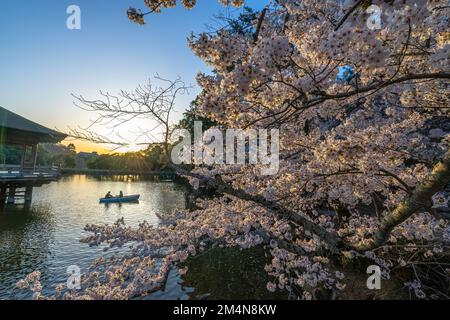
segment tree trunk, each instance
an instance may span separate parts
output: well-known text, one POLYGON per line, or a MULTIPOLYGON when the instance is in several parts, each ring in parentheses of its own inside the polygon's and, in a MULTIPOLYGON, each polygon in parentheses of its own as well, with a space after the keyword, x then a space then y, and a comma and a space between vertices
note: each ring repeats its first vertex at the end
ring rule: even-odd
POLYGON ((373 238, 353 247, 356 251, 365 251, 374 249, 384 244, 389 238, 390 234, 393 229, 415 213, 420 211, 425 212, 431 212, 432 202, 432 196, 436 193, 443 190, 450 181, 450 151, 448 151, 442 161, 436 165, 427 180, 416 188, 413 193, 390 214, 385 217, 381 223, 379 231, 375 234, 373 238))

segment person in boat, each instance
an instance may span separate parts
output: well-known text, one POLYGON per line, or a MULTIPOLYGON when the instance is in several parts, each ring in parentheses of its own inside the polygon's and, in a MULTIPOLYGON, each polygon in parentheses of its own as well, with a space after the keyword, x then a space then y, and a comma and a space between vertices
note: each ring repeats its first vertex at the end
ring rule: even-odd
POLYGON ((119 197, 122 198, 123 196, 124 195, 122 190, 120 190, 119 197))
POLYGON ((105 196, 104 198, 112 198, 113 197, 110 190, 109 192, 108 190, 108 192, 105 196))

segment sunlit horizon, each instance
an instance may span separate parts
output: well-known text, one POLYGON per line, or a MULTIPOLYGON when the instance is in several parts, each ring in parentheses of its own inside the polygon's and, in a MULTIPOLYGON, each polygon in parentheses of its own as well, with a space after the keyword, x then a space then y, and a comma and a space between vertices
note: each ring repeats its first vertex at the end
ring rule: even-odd
MULTIPOLYGON (((68 30, 66 26, 67 15, 66 10, 72 1, 42 1, 27 4, 27 11, 34 13, 23 18, 21 10, 16 10, 16 1, 3 1, 0 16, 0 44, 10 49, 0 51, 0 68, 2 75, 0 82, 0 105, 7 109, 44 126, 66 133, 73 129, 87 128, 97 115, 77 108, 74 104, 72 94, 81 95, 89 99, 99 98, 99 91, 115 94, 123 90, 132 90, 138 86, 145 84, 157 74, 168 79, 180 78, 185 82, 194 86, 187 95, 182 96, 177 100, 172 122, 177 122, 200 90, 195 85, 195 77, 198 72, 210 72, 210 68, 194 55, 187 44, 188 34, 204 31, 207 24, 213 25, 217 23, 211 16, 220 12, 235 14, 239 9, 222 7, 217 1, 203 1, 192 11, 181 8, 168 9, 161 15, 153 15, 144 27, 130 23, 126 15, 126 9, 131 5, 141 6, 141 1, 119 0, 105 6, 102 2, 82 0, 75 2, 81 9, 81 30, 68 30)), ((63 144, 74 143, 78 152, 97 152, 102 153, 135 151, 145 148, 141 143, 150 141, 138 136, 140 128, 150 128, 152 124, 139 120, 124 125, 119 128, 97 127, 91 129, 100 135, 107 136, 114 140, 119 136, 128 142, 131 146, 116 149, 114 145, 97 145, 84 141, 68 139, 63 144)), ((249 7, 259 7, 258 1, 248 1, 249 7)), ((159 131, 155 131, 151 140, 157 140, 159 131)))

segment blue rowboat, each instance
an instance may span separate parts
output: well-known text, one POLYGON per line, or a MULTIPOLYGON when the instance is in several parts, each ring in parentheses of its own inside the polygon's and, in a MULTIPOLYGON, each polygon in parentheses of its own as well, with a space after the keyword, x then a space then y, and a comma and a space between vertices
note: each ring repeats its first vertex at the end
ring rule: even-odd
POLYGON ((135 202, 139 200, 140 195, 139 194, 137 195, 132 195, 120 197, 102 198, 100 198, 100 203, 114 203, 131 202, 135 202))

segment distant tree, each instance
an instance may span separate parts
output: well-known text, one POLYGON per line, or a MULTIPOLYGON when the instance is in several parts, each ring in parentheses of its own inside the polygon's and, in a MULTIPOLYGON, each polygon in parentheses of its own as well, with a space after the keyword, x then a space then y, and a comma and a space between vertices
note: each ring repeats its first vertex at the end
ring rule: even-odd
POLYGON ((102 155, 92 158, 87 163, 87 167, 90 169, 115 170, 126 170, 139 172, 165 170, 167 166, 167 162, 164 151, 164 148, 156 145, 151 145, 146 150, 135 152, 118 153, 102 155))
POLYGON ((74 154, 76 152, 76 148, 74 144, 72 143, 71 143, 67 145, 67 150, 68 148, 69 152, 73 152, 74 154))
POLYGON ((253 36, 255 32, 255 21, 257 21, 260 13, 256 11, 250 7, 244 6, 242 10, 237 17, 224 14, 220 13, 215 16, 219 23, 223 25, 222 28, 226 30, 230 35, 243 36, 253 36))
POLYGON ((179 122, 176 127, 181 129, 185 129, 189 131, 192 138, 194 135, 194 121, 198 121, 202 122, 202 130, 206 130, 218 124, 214 121, 209 119, 207 116, 198 114, 197 111, 197 99, 191 102, 188 110, 183 113, 183 118, 179 122))
POLYGON ((76 167, 76 163, 75 156, 74 154, 64 153, 62 154, 53 155, 50 159, 49 163, 56 165, 62 168, 72 168, 76 167))
POLYGON ((160 170, 163 166, 162 161, 163 156, 164 158, 164 150, 160 146, 156 146, 150 145, 144 152, 148 165, 151 170, 160 170))
POLYGON ((99 169, 110 170, 114 169, 113 159, 113 155, 99 155, 99 156, 88 160, 87 163, 87 167, 90 169, 99 169))
POLYGON ((52 154, 41 144, 38 145, 36 164, 39 166, 47 166, 52 165, 51 161, 52 157, 52 154))
POLYGON ((21 147, 12 145, 0 145, 0 163, 2 164, 17 165, 21 163, 22 151, 21 147))
POLYGON ((63 167, 66 168, 74 168, 76 165, 76 161, 74 156, 72 155, 67 154, 63 156, 63 167))

